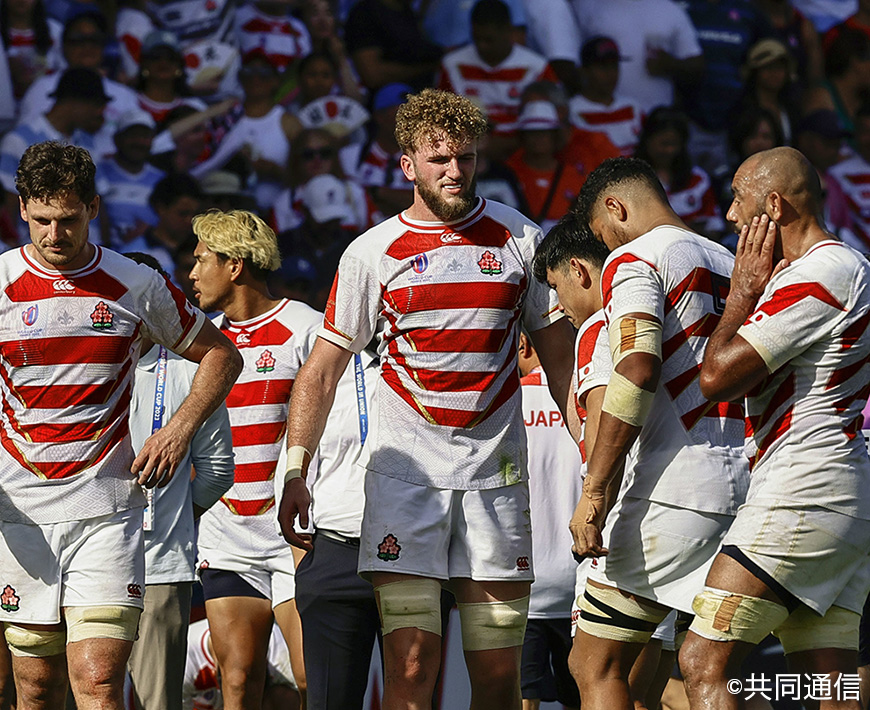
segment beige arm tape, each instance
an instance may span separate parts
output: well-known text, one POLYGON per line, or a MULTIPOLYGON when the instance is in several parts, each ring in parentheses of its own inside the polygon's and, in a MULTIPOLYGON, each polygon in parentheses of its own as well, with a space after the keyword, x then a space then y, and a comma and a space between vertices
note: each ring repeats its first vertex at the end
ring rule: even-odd
POLYGON ((624 316, 613 321, 609 326, 608 333, 613 364, 615 368, 625 357, 638 352, 651 354, 661 359, 662 325, 657 321, 640 319, 624 316))
POLYGON ((602 411, 610 414, 620 420, 634 427, 640 427, 644 424, 655 397, 655 393, 643 389, 619 373, 614 371, 607 385, 602 405, 602 411))
POLYGON ((304 447, 300 445, 296 445, 289 448, 287 454, 287 465, 284 481, 285 484, 293 478, 302 478, 304 469, 311 459, 311 453, 304 447))
POLYGON ((66 639, 66 631, 59 631, 24 628, 9 622, 5 622, 5 638, 12 655, 19 657, 42 658, 53 656, 65 653, 66 639))
POLYGON ((396 630, 406 628, 415 628, 441 636, 441 583, 433 579, 411 578, 411 579, 375 586, 375 590, 381 620, 382 632, 384 636, 396 630))
POLYGON ((137 636, 139 618, 142 610, 136 607, 115 605, 113 606, 74 607, 67 607, 65 613, 68 643, 94 638, 108 638, 134 642, 137 636))
POLYGON ((530 597, 526 596, 508 601, 498 601, 474 603, 457 603, 460 618, 463 645, 464 651, 477 651, 522 646, 524 640, 530 597))

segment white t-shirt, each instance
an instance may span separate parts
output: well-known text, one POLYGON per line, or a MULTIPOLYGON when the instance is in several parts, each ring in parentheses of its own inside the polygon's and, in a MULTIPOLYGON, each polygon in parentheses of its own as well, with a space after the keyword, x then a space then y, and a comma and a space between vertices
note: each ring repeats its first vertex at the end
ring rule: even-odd
POLYGON ((28 246, 0 254, 0 283, 6 284, 0 296, 0 391, 3 401, 0 430, 0 521, 44 524, 89 519, 144 505, 144 498, 130 469, 133 459, 128 420, 132 381, 142 335, 181 353, 195 340, 205 316, 187 302, 183 294, 155 271, 98 246, 91 261, 81 269, 61 272, 40 267, 27 253, 28 246))
POLYGON ((805 505, 819 505, 860 519, 870 519, 870 466, 861 431, 862 411, 870 391, 870 342, 865 331, 870 323, 870 265, 860 254, 840 242, 828 241, 816 245, 770 281, 757 307, 738 332, 764 360, 771 375, 747 396, 747 429, 746 452, 752 467, 751 498, 778 499, 805 505))
POLYGON ((652 408, 639 435, 637 455, 630 470, 626 470, 622 494, 698 511, 733 514, 743 501, 748 485, 748 468, 742 449, 744 430, 743 407, 735 403, 710 403, 700 392, 698 376, 707 340, 721 317, 730 284, 733 257, 725 248, 690 231, 670 226, 658 227, 611 252, 602 273, 602 296, 608 329, 622 316, 634 312, 652 315, 663 324, 661 375, 652 408))
POLYGON ((367 469, 419 485, 458 490, 493 488, 518 482, 526 477, 526 460, 516 359, 519 320, 531 331, 542 329, 560 318, 555 293, 531 276, 531 260, 542 235, 540 229, 519 213, 499 203, 480 200, 467 216, 453 223, 411 221, 404 213, 385 221, 354 240, 343 255, 326 308, 324 326, 317 334, 341 347, 357 353, 377 336, 381 368, 373 425, 369 437, 367 469))
POLYGON ((578 93, 569 100, 569 114, 572 125, 585 130, 603 132, 620 151, 623 156, 632 156, 639 141, 643 115, 635 100, 622 96, 615 96, 613 102, 609 105, 594 102, 578 93))

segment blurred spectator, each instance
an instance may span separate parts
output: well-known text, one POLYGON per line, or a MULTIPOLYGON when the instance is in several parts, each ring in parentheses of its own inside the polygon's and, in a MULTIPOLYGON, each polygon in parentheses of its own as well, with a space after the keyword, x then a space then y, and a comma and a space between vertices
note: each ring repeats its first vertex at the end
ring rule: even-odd
POLYGON ((478 0, 471 13, 472 43, 449 53, 442 60, 439 81, 439 88, 472 98, 483 107, 493 128, 489 148, 490 157, 503 158, 512 153, 517 144, 516 123, 520 105, 520 93, 530 83, 542 80, 557 81, 556 76, 543 57, 512 41, 510 9, 502 0, 478 0))
MULTIPOLYGON (((429 0, 425 6, 422 19, 423 30, 428 38, 444 50, 448 51, 468 44, 472 41, 471 12, 477 0, 429 0)), ((524 30, 527 20, 523 0, 507 0, 510 16, 511 33, 515 41, 523 42, 525 34, 524 30)))
POLYGON ((254 52, 247 56, 239 73, 239 80, 244 90, 243 113, 222 139, 211 157, 191 170, 191 174, 198 178, 224 166, 235 156, 243 158, 254 178, 254 195, 260 209, 265 210, 270 207, 281 188, 281 183, 286 171, 291 141, 301 130, 299 123, 281 106, 275 103, 276 92, 281 82, 280 70, 262 53, 254 52))
POLYGON ((13 96, 12 83, 6 53, 0 51, 0 134, 6 131, 14 125, 16 114, 16 103, 13 96))
POLYGON ((303 302, 314 308, 315 296, 315 286, 318 281, 317 271, 312 263, 304 257, 291 254, 283 259, 281 266, 278 270, 270 274, 268 283, 270 292, 277 298, 284 298, 303 302))
POLYGON ((862 31, 844 26, 840 31, 836 42, 831 43, 825 51, 825 62, 826 78, 821 84, 809 90, 804 102, 804 112, 808 113, 817 109, 831 109, 837 112, 841 124, 846 131, 853 132, 853 118, 858 108, 870 92, 870 38, 862 31))
POLYGON ((390 84, 381 89, 374 95, 372 121, 373 126, 371 139, 359 149, 355 146, 347 152, 341 153, 342 164, 347 174, 355 176, 356 181, 367 189, 379 211, 385 216, 391 216, 409 207, 413 198, 413 185, 405 176, 400 165, 402 154, 395 137, 396 111, 413 88, 403 84, 390 84))
POLYGON ((689 126, 687 115, 668 107, 658 107, 646 118, 635 156, 650 163, 666 191, 672 207, 679 217, 693 230, 715 240, 719 239, 726 229, 710 177, 702 168, 693 164, 688 148, 689 126))
POLYGON ((793 145, 793 126, 799 113, 799 105, 798 88, 794 82, 796 66, 794 60, 785 45, 775 39, 767 38, 753 45, 747 56, 744 71, 746 76, 745 93, 741 107, 754 106, 761 106, 778 118, 784 144, 793 145))
POLYGON ((845 28, 853 29, 863 33, 870 39, 870 1, 866 0, 858 0, 857 5, 856 12, 848 17, 841 23, 828 30, 824 35, 823 46, 826 51, 838 38, 841 32, 845 28))
POLYGON ((527 209, 526 215, 541 226, 545 233, 568 211, 584 182, 586 176, 578 171, 574 164, 561 161, 557 156, 560 145, 560 136, 562 125, 555 106, 547 101, 530 101, 524 105, 518 120, 520 148, 506 163, 513 170, 524 195, 527 209))
POLYGON ((578 60, 577 49, 580 44, 580 33, 568 0, 524 0, 527 19, 527 43, 530 48, 541 54, 546 58, 560 81, 572 96, 581 90, 581 78, 578 71, 578 60))
POLYGON ((176 253, 180 247, 193 238, 192 220, 195 215, 202 211, 203 196, 200 187, 195 179, 185 174, 172 174, 165 177, 156 184, 149 198, 149 203, 159 219, 156 225, 147 229, 142 235, 128 244, 126 251, 142 252, 153 256, 167 273, 174 273, 176 253))
POLYGON ((124 83, 132 83, 138 74, 142 46, 146 38, 154 28, 153 22, 145 11, 145 0, 120 0, 116 21, 116 35, 119 41, 120 49, 120 64, 117 78, 124 83))
POLYGON ((477 195, 483 198, 497 201, 507 205, 525 214, 528 209, 522 189, 514 172, 500 161, 493 161, 488 156, 488 145, 489 135, 485 134, 478 141, 478 154, 475 174, 476 188, 477 195))
POLYGON ((196 303, 195 294, 193 287, 193 282, 190 278, 190 274, 196 261, 194 254, 198 241, 195 237, 183 243, 175 250, 175 267, 172 273, 172 281, 181 288, 190 303, 196 303))
POLYGON ((440 49, 424 37, 412 7, 412 0, 359 0, 350 11, 345 27, 345 40, 348 51, 364 86, 373 91, 392 83, 403 82, 418 90, 431 85, 441 56, 440 49))
POLYGON ((733 159, 731 175, 743 161, 753 154, 779 146, 784 145, 784 139, 777 117, 764 108, 750 106, 737 116, 729 131, 729 146, 733 159))
POLYGON ((870 102, 864 102, 856 112, 854 123, 854 143, 856 154, 832 167, 828 172, 827 190, 827 207, 828 227, 836 231, 842 240, 862 253, 870 253, 870 192, 866 189, 870 180, 870 102))
POLYGON ((253 212, 257 212, 257 206, 254 197, 243 188, 242 180, 237 173, 223 170, 216 170, 207 174, 199 181, 203 197, 202 212, 213 208, 223 212, 234 210, 245 210, 253 212))
POLYGON ((792 4, 806 17, 810 20, 818 32, 824 33, 832 27, 846 19, 858 9, 858 0, 791 0, 792 4))
POLYGON ((612 37, 616 42, 622 55, 626 60, 621 70, 617 92, 637 101, 646 114, 658 105, 671 105, 674 100, 674 85, 692 84, 703 75, 704 60, 694 27, 685 11, 671 0, 610 0, 605 3, 594 0, 572 0, 584 41, 596 35, 612 37))
POLYGON ((363 187, 356 183, 346 179, 338 157, 337 142, 331 133, 322 129, 309 129, 302 132, 292 145, 288 173, 288 186, 275 198, 272 215, 272 225, 278 233, 299 227, 306 217, 302 208, 301 188, 319 176, 330 175, 340 182, 351 209, 342 226, 360 233, 382 217, 374 214, 374 206, 368 198, 363 187))
POLYGON ((164 177, 164 173, 149 163, 156 124, 149 113, 139 110, 122 116, 114 137, 116 153, 97 165, 97 185, 101 200, 101 231, 113 249, 126 251, 126 245, 157 224, 157 216, 149 204, 149 199, 156 184, 164 177))
POLYGON ((827 192, 827 179, 828 171, 841 160, 841 153, 847 133, 841 128, 835 111, 820 109, 807 115, 797 124, 795 132, 795 147, 805 155, 817 170, 822 184, 823 192, 827 192))
POLYGON ((359 80, 349 60, 344 41, 339 34, 339 29, 328 0, 307 0, 302 9, 302 16, 311 37, 313 52, 324 54, 331 58, 337 72, 337 81, 341 94, 358 101, 362 101, 362 95, 359 89, 359 80))
POLYGON ((740 100, 743 87, 742 68, 747 51, 757 42, 773 32, 765 18, 755 7, 743 0, 688 0, 686 8, 699 40, 704 58, 704 71, 702 80, 683 87, 682 103, 690 120, 690 138, 689 149, 693 161, 710 174, 725 170, 728 164, 727 147, 727 128, 732 114, 740 100))
POLYGON ((154 139, 151 163, 165 172, 187 173, 206 159, 209 154, 209 135, 207 129, 209 118, 209 111, 201 112, 189 105, 180 105, 168 113, 164 121, 165 129, 154 139))
POLYGON ((581 92, 569 100, 570 121, 573 125, 584 130, 605 132, 623 156, 633 155, 641 128, 642 116, 639 106, 633 99, 614 93, 619 80, 619 64, 622 59, 615 41, 608 37, 598 36, 585 41, 581 51, 581 92))
POLYGON ((48 67, 48 55, 53 43, 44 7, 43 0, 3 0, 0 4, 0 34, 9 64, 15 98, 20 99, 36 78, 45 73, 48 67))
POLYGON ((822 44, 818 33, 812 22, 789 0, 754 0, 755 6, 765 15, 773 30, 773 36, 781 41, 788 49, 791 55, 796 58, 798 76, 806 83, 814 83, 821 80, 824 75, 822 44))
POLYGON ((271 64, 283 72, 294 66, 295 62, 308 55, 312 49, 311 37, 304 23, 288 12, 288 3, 282 0, 256 0, 243 4, 235 14, 235 28, 239 49, 243 58, 252 52, 256 51, 266 56, 271 64))
POLYGON ((139 69, 135 87, 138 93, 139 106, 153 117, 156 124, 160 128, 171 110, 181 105, 188 105, 199 111, 208 107, 202 100, 191 96, 184 69, 184 59, 175 36, 170 32, 155 30, 148 34, 141 49, 139 69))

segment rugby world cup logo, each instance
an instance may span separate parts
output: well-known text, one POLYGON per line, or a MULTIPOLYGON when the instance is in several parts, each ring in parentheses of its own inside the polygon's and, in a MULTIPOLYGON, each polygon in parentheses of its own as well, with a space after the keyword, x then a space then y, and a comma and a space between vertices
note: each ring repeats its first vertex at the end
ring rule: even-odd
POLYGON ((420 274, 424 273, 428 269, 429 263, 428 256, 424 253, 418 255, 414 258, 412 263, 412 267, 415 273, 420 274))
POLYGON ((34 304, 27 308, 22 314, 22 320, 26 326, 33 326, 36 322, 38 318, 38 305, 34 304))

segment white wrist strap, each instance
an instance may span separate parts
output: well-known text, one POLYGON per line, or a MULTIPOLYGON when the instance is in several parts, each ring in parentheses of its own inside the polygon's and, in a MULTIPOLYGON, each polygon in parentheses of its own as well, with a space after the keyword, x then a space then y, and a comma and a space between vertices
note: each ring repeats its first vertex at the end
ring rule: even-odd
POLYGON ((293 478, 302 478, 304 468, 311 459, 311 453, 304 447, 300 445, 296 445, 289 448, 287 454, 287 466, 284 478, 285 484, 293 478))

